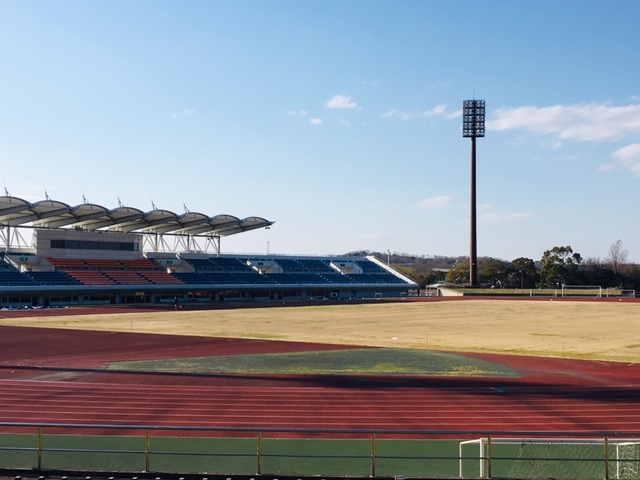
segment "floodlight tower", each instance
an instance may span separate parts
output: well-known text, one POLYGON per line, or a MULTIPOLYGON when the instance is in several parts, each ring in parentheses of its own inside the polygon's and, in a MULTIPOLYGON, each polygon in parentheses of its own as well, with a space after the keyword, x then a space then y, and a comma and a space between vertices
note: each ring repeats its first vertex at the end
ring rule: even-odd
POLYGON ((485 100, 463 100, 463 137, 471 138, 471 183, 470 248, 470 285, 474 287, 478 286, 477 257, 477 241, 476 218, 476 138, 485 137, 485 100))

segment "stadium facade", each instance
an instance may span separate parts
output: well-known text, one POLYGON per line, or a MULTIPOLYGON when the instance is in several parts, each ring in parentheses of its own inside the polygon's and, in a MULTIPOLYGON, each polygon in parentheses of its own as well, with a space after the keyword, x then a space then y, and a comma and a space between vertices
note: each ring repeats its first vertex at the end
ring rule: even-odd
POLYGON ((231 215, 210 216, 186 211, 182 214, 156 209, 146 212, 136 208, 121 205, 114 209, 88 203, 72 206, 48 198, 34 203, 8 195, 0 198, 0 303, 5 307, 37 307, 100 304, 218 302, 264 300, 303 300, 315 298, 378 298, 407 296, 419 288, 416 283, 374 257, 226 254, 221 253, 221 238, 271 226, 275 223, 260 217, 239 218, 231 215), (25 241, 25 230, 31 230, 30 242, 25 241))

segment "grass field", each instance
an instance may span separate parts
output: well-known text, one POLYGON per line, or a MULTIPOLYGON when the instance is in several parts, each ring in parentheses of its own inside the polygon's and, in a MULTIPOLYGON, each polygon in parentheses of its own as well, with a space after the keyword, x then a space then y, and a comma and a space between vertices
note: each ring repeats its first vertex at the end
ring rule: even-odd
POLYGON ((215 356, 175 359, 110 362, 107 366, 109 370, 144 372, 237 373, 301 375, 305 374, 326 375, 389 375, 472 376, 513 377, 518 375, 505 366, 482 360, 450 354, 423 350, 382 348, 378 349, 367 348, 316 352, 318 351, 274 354, 215 356))
MULTIPOLYGON (((0 325, 219 337, 265 339, 380 347, 298 353, 223 356, 111 363, 107 368, 119 370, 176 372, 250 372, 284 374, 351 374, 412 375, 416 374, 506 377, 513 375, 509 369, 479 359, 472 365, 450 352, 478 352, 615 361, 637 363, 640 358, 640 325, 637 321, 640 303, 626 302, 537 300, 465 300, 446 302, 406 302, 249 309, 182 311, 151 311, 131 313, 2 318, 0 325)), ((264 438, 257 449, 257 438, 169 438, 154 434, 150 442, 151 455, 147 456, 144 434, 138 436, 44 435, 42 456, 43 468, 72 468, 82 470, 116 470, 143 471, 149 467, 149 471, 240 473, 255 474, 259 469, 272 474, 369 476, 372 470, 372 439, 264 438)), ((450 478, 458 474, 458 440, 405 440, 377 439, 376 444, 376 476, 423 476, 426 471, 433 477, 450 478)), ((37 461, 38 435, 0 435, 0 466, 33 468, 37 461)), ((602 469, 597 466, 597 476, 586 475, 573 469, 562 478, 601 478, 602 469)), ((471 470, 478 465, 477 454, 471 454, 466 463, 471 470)), ((512 476, 513 460, 504 464, 503 477, 512 476)), ((534 478, 527 474, 517 474, 518 478, 534 478)))
MULTIPOLYGON (((465 478, 479 478, 479 444, 467 445, 460 456, 460 441, 451 439, 378 439, 373 437, 344 439, 297 439, 252 437, 240 438, 207 438, 150 436, 148 444, 141 430, 137 436, 44 435, 40 456, 41 468, 53 470, 64 469, 87 472, 170 472, 177 474, 253 475, 260 473, 269 475, 314 476, 366 477, 374 475, 378 477, 455 478, 462 473, 465 478)), ((603 443, 574 442, 564 444, 517 442, 505 446, 496 442, 493 446, 492 464, 493 478, 554 478, 587 480, 604 478, 606 469, 609 478, 637 478, 638 464, 638 446, 634 445, 633 457, 618 456, 615 444, 606 448, 610 464, 605 465, 603 443), (619 476, 618 460, 623 460, 624 475, 619 476)), ((38 463, 38 435, 0 434, 0 464, 3 468, 34 469, 38 463)))
POLYGON ((466 300, 447 302, 403 302, 356 305, 330 305, 298 307, 193 311, 169 311, 46 317, 14 318, 0 318, 0 325, 9 325, 200 336, 265 339, 445 351, 494 353, 629 362, 637 362, 640 358, 640 304, 631 302, 570 301, 548 300, 466 300))
MULTIPOLYGON (((237 474, 253 475, 260 470, 271 475, 317 475, 319 471, 324 475, 368 477, 374 468, 377 476, 394 476, 400 472, 406 476, 422 477, 426 471, 434 478, 452 478, 458 473, 458 440, 376 440, 374 451, 371 439, 295 439, 265 438, 260 441, 260 456, 258 457, 257 438, 186 438, 157 436, 150 439, 149 472, 237 474), (375 451, 375 466, 372 465, 372 452, 375 451)), ((42 469, 70 469, 81 471, 122 471, 127 472, 146 471, 146 449, 144 436, 80 436, 59 434, 43 436, 42 469)), ((34 468, 37 463, 37 436, 0 434, 0 464, 5 468, 34 468), (13 450, 3 451, 2 446, 11 446, 13 450)), ((471 455, 466 461, 475 464, 478 460, 471 455)))

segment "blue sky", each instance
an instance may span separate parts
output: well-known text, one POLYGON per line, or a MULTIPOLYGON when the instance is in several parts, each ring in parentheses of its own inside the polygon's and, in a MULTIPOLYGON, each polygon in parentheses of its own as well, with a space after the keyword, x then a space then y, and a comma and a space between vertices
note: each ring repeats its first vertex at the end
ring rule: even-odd
POLYGON ((487 137, 478 140, 478 255, 510 260, 523 256, 537 260, 552 246, 570 245, 585 257, 606 258, 610 245, 620 238, 632 261, 640 262, 640 238, 636 212, 640 197, 640 34, 638 1, 345 1, 58 1, 0 0, 0 149, 3 185, 11 195, 38 202, 48 196, 74 206, 86 200, 114 209, 121 202, 147 211, 155 207, 180 212, 263 217, 276 222, 273 228, 222 239, 222 252, 338 254, 359 250, 459 256, 469 254, 470 141, 461 137, 461 105, 466 98, 487 100, 487 137))

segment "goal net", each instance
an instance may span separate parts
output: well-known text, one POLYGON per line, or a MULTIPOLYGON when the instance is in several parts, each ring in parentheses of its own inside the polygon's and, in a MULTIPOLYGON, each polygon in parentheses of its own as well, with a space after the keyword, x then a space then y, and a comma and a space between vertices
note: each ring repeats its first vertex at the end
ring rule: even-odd
POLYGON ((558 297, 560 294, 560 290, 551 288, 543 289, 541 288, 537 288, 539 289, 530 289, 529 292, 529 296, 532 297, 558 297))
POLYGON ((562 297, 585 297, 598 298, 602 297, 603 290, 601 286, 583 285, 562 285, 561 289, 561 293, 562 297))
POLYGON ((497 478, 537 479, 541 478, 595 480, 600 480, 604 478, 627 479, 640 479, 640 439, 610 440, 601 439, 525 438, 483 438, 460 442, 460 478, 497 478))
POLYGON ((606 288, 603 294, 607 297, 614 297, 631 298, 635 298, 636 294, 635 290, 631 289, 611 288, 606 288))
POLYGON ((635 479, 640 478, 640 442, 632 441, 627 442, 621 442, 616 444, 616 478, 621 479, 635 479))

